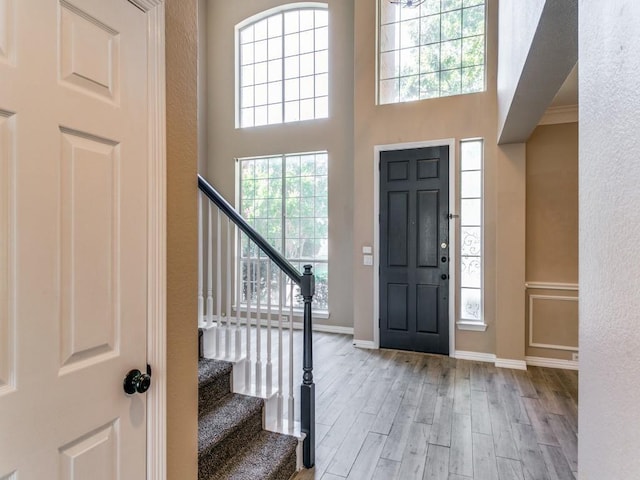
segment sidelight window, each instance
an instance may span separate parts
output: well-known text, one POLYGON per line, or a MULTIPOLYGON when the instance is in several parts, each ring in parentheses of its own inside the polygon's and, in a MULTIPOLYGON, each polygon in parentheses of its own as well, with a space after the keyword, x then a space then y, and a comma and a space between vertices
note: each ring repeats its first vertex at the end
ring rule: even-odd
POLYGON ((461 142, 460 157, 461 164, 460 173, 460 296, 460 315, 458 325, 460 329, 484 329, 483 302, 483 156, 483 140, 468 140, 461 142))

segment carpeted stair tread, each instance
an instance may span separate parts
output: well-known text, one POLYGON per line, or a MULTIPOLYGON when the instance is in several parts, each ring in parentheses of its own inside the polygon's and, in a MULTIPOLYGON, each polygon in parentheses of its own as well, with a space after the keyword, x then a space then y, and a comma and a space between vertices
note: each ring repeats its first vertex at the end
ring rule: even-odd
POLYGON ((261 431, 255 439, 232 457, 216 472, 207 478, 203 476, 201 480, 287 480, 296 472, 296 449, 298 441, 295 437, 266 431, 261 431))
POLYGON ((203 358, 198 361, 199 402, 199 411, 201 414, 211 409, 217 401, 230 393, 231 389, 231 376, 233 365, 229 362, 203 358))
POLYGON ((264 403, 262 399, 238 394, 229 394, 217 402, 211 409, 200 412, 198 437, 199 478, 206 478, 219 469, 227 459, 252 441, 262 430, 262 409, 264 403))

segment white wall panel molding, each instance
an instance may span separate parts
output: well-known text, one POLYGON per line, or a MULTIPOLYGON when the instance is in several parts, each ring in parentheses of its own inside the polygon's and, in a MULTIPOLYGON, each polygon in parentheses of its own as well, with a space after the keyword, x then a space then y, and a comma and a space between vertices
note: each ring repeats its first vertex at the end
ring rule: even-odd
POLYGON ((528 289, 554 290, 573 291, 579 291, 579 285, 576 283, 569 283, 547 282, 526 282, 524 286, 528 289))
POLYGON ((534 325, 535 323, 534 308, 536 300, 545 300, 578 302, 578 296, 546 295, 533 295, 529 295, 529 339, 528 346, 530 347, 545 348, 557 350, 574 351, 578 352, 578 346, 543 343, 534 341, 534 325))
POLYGON ((14 265, 15 227, 14 208, 15 204, 14 195, 15 153, 15 115, 10 112, 0 110, 0 396, 14 390, 15 380, 15 345, 14 278, 15 269, 14 265))
POLYGON ((578 122, 578 105, 570 105, 564 106, 549 107, 545 112, 538 125, 547 125, 569 123, 573 123, 578 122))

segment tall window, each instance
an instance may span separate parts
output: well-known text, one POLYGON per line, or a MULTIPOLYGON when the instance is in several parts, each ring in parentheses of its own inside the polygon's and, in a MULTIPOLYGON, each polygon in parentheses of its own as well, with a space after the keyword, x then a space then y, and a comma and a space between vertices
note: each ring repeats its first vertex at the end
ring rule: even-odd
POLYGON ((483 225, 483 141, 479 140, 461 141, 460 198, 461 203, 460 230, 461 284, 460 299, 460 320, 459 325, 484 325, 483 314, 483 279, 483 261, 482 257, 483 225))
MULTIPOLYGON (((328 152, 307 153, 239 159, 240 189, 240 211, 246 220, 302 273, 304 264, 313 264, 316 283, 316 290, 314 298, 314 309, 328 311, 328 152)), ((247 285, 256 281, 255 273, 247 268, 249 258, 257 259, 256 247, 250 245, 247 239, 243 239, 241 257, 244 283, 243 292, 248 291, 247 285)), ((272 278, 273 291, 272 300, 277 305, 279 301, 284 305, 290 305, 289 289, 281 288, 278 278, 272 278)), ((266 258, 261 261, 261 277, 266 276, 266 258)), ((302 306, 299 299, 293 298, 294 306, 302 306)), ((272 276, 278 276, 277 272, 273 271, 272 276)))
POLYGON ((238 127, 250 127, 323 118, 328 118, 328 12, 326 6, 297 8, 279 12, 239 28, 237 45, 239 89, 238 94, 239 112, 238 127))
POLYGON ((426 0, 416 7, 403 7, 388 0, 379 0, 380 6, 378 79, 379 83, 378 103, 385 104, 477 92, 485 90, 485 0, 426 0))

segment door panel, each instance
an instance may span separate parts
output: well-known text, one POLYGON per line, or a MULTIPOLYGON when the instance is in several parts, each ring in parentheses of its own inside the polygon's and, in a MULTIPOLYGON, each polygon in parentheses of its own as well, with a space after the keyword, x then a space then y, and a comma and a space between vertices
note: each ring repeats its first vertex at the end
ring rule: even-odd
POLYGON ((380 156, 380 293, 380 345, 384 347, 426 352, 447 354, 449 349, 448 320, 449 271, 448 208, 449 165, 448 146, 382 152, 380 156))
POLYGON ((146 474, 146 397, 125 395, 121 387, 127 370, 146 367, 148 123, 147 104, 147 16, 125 0, 0 0, 0 268, 0 478, 39 479, 144 479, 146 474))
POLYGON ((12 226, 14 200, 13 196, 12 173, 15 169, 14 130, 14 115, 8 112, 0 110, 0 397, 9 390, 13 388, 14 378, 13 333, 15 326, 15 317, 12 310, 13 301, 11 295, 13 288, 11 259, 13 258, 12 226))
POLYGON ((409 197, 407 192, 390 192, 388 196, 388 206, 390 214, 387 231, 388 243, 388 261, 390 266, 401 266, 406 267, 408 264, 408 245, 409 241, 408 234, 409 197))

